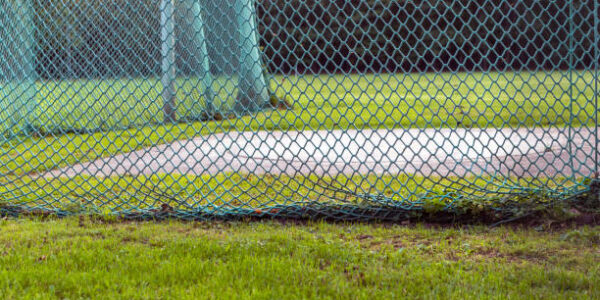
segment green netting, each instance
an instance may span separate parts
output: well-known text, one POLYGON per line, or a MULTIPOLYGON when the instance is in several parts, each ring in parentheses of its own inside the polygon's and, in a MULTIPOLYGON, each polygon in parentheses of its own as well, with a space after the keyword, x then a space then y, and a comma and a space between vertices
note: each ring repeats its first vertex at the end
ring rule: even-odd
POLYGON ((26 1, 16 0, 4 1, 0 4, 0 56, 3 60, 0 64, 0 131, 2 135, 0 139, 17 134, 27 128, 27 116, 31 111, 35 93, 35 85, 36 75, 33 67, 34 63, 35 44, 31 9, 31 5, 26 1))
POLYGON ((0 3, 0 214, 36 212, 113 214, 134 217, 232 218, 246 216, 312 217, 395 220, 427 213, 486 210, 510 216, 597 193, 598 149, 598 64, 599 60, 598 3, 591 0, 494 0, 480 1, 326 0, 11 0, 0 3))

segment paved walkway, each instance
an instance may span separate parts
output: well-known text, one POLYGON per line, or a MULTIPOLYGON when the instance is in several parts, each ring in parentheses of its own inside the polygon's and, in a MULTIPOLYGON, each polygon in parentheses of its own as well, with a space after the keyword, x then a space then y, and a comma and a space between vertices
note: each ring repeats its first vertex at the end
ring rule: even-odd
POLYGON ((152 174, 156 173, 203 174, 214 174, 220 172, 236 172, 260 174, 285 174, 289 175, 306 174, 328 175, 347 174, 392 174, 401 173, 448 176, 463 176, 467 174, 490 174, 520 176, 546 176, 580 174, 589 175, 594 168, 593 146, 596 140, 591 129, 585 128, 557 128, 527 128, 515 129, 503 128, 499 129, 403 129, 310 131, 266 132, 230 132, 189 139, 74 165, 44 173, 46 177, 66 176, 70 177, 80 174, 100 176, 152 174))

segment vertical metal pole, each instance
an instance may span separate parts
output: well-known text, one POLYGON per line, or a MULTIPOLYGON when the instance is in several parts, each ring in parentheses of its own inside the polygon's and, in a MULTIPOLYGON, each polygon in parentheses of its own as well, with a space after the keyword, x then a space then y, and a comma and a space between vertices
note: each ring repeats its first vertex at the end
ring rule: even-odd
POLYGON ((254 112, 268 103, 269 96, 263 70, 259 47, 259 43, 256 32, 257 26, 255 16, 254 0, 235 0, 234 5, 236 16, 236 23, 239 36, 238 44, 240 53, 239 62, 239 86, 236 112, 254 112))
POLYGON ((205 31, 205 24, 202 16, 202 12, 199 0, 192 0, 192 3, 190 7, 192 11, 192 26, 194 38, 194 45, 199 46, 199 53, 195 53, 193 54, 200 56, 195 58, 200 64, 200 70, 204 87, 204 92, 205 110, 210 115, 214 114, 216 111, 213 103, 215 96, 212 89, 213 83, 213 79, 210 68, 210 63, 205 31))
POLYGON ((590 1, 594 1, 594 11, 593 15, 594 21, 594 56, 593 74, 594 82, 594 92, 595 108, 594 112, 595 128, 595 141, 596 145, 595 158, 595 172, 598 173, 598 111, 599 107, 598 106, 598 61, 600 58, 598 46, 599 42, 599 34, 598 30, 599 22, 598 10, 600 7, 598 1, 592 0, 590 1))
POLYGON ((35 51, 33 12, 31 0, 0 1, 0 133, 0 142, 5 142, 5 137, 9 139, 16 135, 30 133, 29 123, 32 118, 31 114, 34 108, 36 95, 34 59, 35 51))
POLYGON ((25 68, 25 77, 27 81, 27 97, 24 97, 26 102, 25 105, 24 116, 22 116, 23 127, 28 130, 30 130, 32 120, 35 118, 34 113, 37 105, 36 98, 38 94, 38 89, 36 83, 38 77, 35 68, 35 64, 37 52, 37 45, 36 34, 37 28, 35 22, 34 6, 35 2, 32 0, 26 0, 23 5, 25 12, 25 16, 23 21, 25 24, 25 30, 22 35, 26 35, 23 42, 25 54, 27 58, 26 62, 23 67, 25 68))
POLYGON ((569 113, 568 142, 569 164, 572 171, 572 175, 573 179, 576 176, 574 167, 573 148, 573 138, 572 133, 573 121, 573 101, 574 103, 573 94, 573 38, 574 34, 573 15, 573 0, 568 0, 568 11, 569 9, 568 18, 569 18, 568 23, 568 36, 569 40, 568 57, 569 79, 569 113))
POLYGON ((12 50, 13 46, 10 44, 11 26, 12 21, 10 17, 13 13, 11 3, 7 2, 0 2, 0 56, 3 59, 0 59, 0 142, 5 142, 5 135, 11 135, 12 127, 12 120, 10 120, 10 112, 12 103, 11 94, 13 89, 11 82, 13 78, 11 70, 15 70, 16 68, 12 60, 12 50))
MULTIPOLYGON (((594 2, 594 8, 593 16, 594 20, 593 24, 594 28, 593 35, 594 33, 594 53, 593 57, 594 61, 593 67, 594 89, 594 112, 595 128, 594 132, 595 146, 594 170, 595 180, 600 180, 596 177, 598 177, 598 162, 599 155, 598 132, 598 108, 599 110, 598 101, 598 60, 600 59, 599 52, 599 31, 598 33, 599 20, 598 11, 600 7, 597 0, 590 0, 594 2)), ((598 199, 600 202, 600 192, 598 195, 598 199)))
POLYGON ((167 123, 175 122, 176 118, 174 90, 174 82, 176 74, 175 55, 175 46, 174 7, 173 0, 161 0, 161 4, 160 8, 161 14, 161 41, 162 65, 161 69, 162 73, 161 77, 161 81, 163 88, 162 95, 163 101, 164 122, 167 123))

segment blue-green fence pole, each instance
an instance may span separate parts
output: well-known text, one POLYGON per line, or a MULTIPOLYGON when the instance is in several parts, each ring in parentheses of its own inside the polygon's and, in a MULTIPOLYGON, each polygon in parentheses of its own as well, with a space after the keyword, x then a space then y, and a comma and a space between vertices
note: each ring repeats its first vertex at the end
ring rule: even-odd
POLYGON ((0 68, 0 130, 0 140, 26 131, 30 122, 31 114, 35 106, 36 89, 35 84, 36 79, 34 66, 35 48, 35 28, 33 20, 32 0, 14 0, 12 1, 1 1, 0 6, 0 59, 2 60, 0 68))
POLYGON ((175 100, 174 83, 176 75, 175 54, 175 38, 174 5, 173 0, 161 0, 160 10, 161 16, 161 21, 160 25, 161 29, 161 49, 162 59, 161 76, 163 105, 164 121, 166 123, 174 122, 176 119, 175 100))
POLYGON ((192 24, 192 28, 194 36, 194 43, 199 49, 199 57, 195 58, 195 59, 199 60, 200 65, 199 67, 201 74, 200 74, 204 88, 203 94, 205 103, 205 108, 208 113, 211 114, 215 112, 214 103, 215 96, 212 89, 213 83, 213 77, 211 73, 209 57, 208 55, 204 21, 202 17, 200 2, 199 0, 190 0, 192 2, 190 7, 193 19, 192 24))
POLYGON ((256 33, 257 29, 254 4, 254 0, 235 0, 234 6, 236 15, 239 37, 239 49, 240 53, 239 60, 239 82, 238 99, 236 105, 236 112, 241 113, 257 111, 268 102, 269 95, 264 76, 259 44, 256 33))

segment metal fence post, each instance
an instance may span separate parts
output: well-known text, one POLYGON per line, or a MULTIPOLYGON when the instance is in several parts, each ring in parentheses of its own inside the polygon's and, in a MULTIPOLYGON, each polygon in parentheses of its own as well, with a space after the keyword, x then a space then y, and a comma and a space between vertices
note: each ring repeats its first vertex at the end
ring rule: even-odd
POLYGON ((161 81, 163 88, 162 92, 163 104, 164 122, 167 123, 174 122, 176 118, 174 87, 174 82, 176 74, 175 56, 174 7, 173 0, 161 0, 161 4, 160 8, 161 12, 161 55, 162 53, 161 81))
MULTIPOLYGON (((593 38, 594 46, 594 53, 593 57, 594 61, 593 67, 594 91, 594 113, 595 127, 594 131, 595 147, 594 151, 595 155, 594 160, 594 172, 595 180, 598 181, 599 179, 598 168, 599 160, 599 152, 598 127, 598 108, 599 110, 598 101, 598 71, 599 67, 598 63, 600 58, 599 51, 599 31, 598 33, 599 20, 598 11, 600 8, 598 1, 592 0, 594 3, 593 10, 594 8, 593 17, 594 19, 593 24, 594 28, 593 32, 594 40, 593 38)), ((600 202, 600 192, 597 197, 600 202)))

